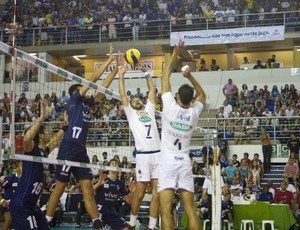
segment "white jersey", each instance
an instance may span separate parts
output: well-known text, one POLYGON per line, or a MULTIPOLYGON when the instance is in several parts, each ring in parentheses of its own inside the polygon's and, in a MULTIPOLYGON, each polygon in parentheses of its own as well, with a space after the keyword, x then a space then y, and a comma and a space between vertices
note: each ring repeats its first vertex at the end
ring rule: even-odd
POLYGON ((128 120, 130 128, 133 134, 135 141, 135 147, 138 152, 149 152, 156 151, 160 150, 160 140, 156 122, 155 117, 155 105, 148 100, 144 110, 136 110, 132 108, 130 104, 126 107, 124 105, 124 110, 128 120))
POLYGON ((171 154, 180 153, 189 154, 190 150, 190 141, 194 130, 197 126, 199 116, 203 109, 203 104, 199 102, 195 102, 190 108, 186 109, 183 108, 178 105, 172 95, 170 91, 162 95, 163 104, 162 123, 162 143, 161 150, 162 154, 171 154))

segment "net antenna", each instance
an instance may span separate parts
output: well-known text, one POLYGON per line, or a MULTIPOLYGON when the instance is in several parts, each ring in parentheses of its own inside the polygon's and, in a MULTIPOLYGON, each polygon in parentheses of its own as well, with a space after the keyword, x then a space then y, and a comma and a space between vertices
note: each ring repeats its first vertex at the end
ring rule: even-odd
POLYGON ((17 28, 16 23, 16 6, 17 8, 16 0, 14 0, 13 9, 13 19, 12 38, 11 58, 11 88, 10 92, 11 104, 10 112, 11 110, 10 117, 10 141, 11 145, 10 152, 10 158, 14 159, 15 151, 15 84, 16 78, 15 80, 16 73, 15 75, 16 65, 16 43, 15 45, 16 37, 16 32, 17 28))

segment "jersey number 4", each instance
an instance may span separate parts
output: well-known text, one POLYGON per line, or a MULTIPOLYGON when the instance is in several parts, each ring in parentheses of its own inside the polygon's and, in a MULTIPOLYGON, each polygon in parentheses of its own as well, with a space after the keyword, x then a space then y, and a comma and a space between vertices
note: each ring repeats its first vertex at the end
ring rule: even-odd
POLYGON ((174 143, 174 145, 178 147, 178 150, 181 150, 181 145, 182 145, 180 141, 178 140, 180 139, 176 139, 174 143))

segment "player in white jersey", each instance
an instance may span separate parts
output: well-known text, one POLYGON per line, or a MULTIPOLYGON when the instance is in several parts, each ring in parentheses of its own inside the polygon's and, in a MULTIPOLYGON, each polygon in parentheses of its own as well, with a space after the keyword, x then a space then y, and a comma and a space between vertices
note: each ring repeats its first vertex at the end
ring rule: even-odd
POLYGON ((119 89, 121 100, 129 125, 134 137, 136 152, 136 173, 137 183, 135 195, 131 205, 130 229, 135 229, 136 222, 141 203, 144 197, 149 182, 151 182, 152 192, 152 198, 149 213, 150 217, 149 222, 149 229, 154 229, 156 225, 157 221, 159 204, 158 200, 157 189, 158 167, 158 156, 160 152, 160 140, 155 118, 155 98, 156 96, 154 84, 150 75, 146 73, 146 79, 149 93, 146 105, 143 104, 140 98, 134 97, 130 102, 126 94, 125 89, 124 75, 128 68, 123 66, 119 68, 119 89))
POLYGON ((175 190, 178 189, 183 203, 184 209, 188 216, 189 226, 189 230, 197 230, 201 229, 194 205, 194 185, 191 160, 189 156, 189 152, 190 142, 193 131, 197 125, 199 116, 203 109, 206 98, 206 96, 202 88, 192 75, 189 67, 182 72, 184 77, 190 81, 193 87, 187 84, 182 85, 179 89, 175 100, 171 92, 170 77, 172 69, 176 61, 177 57, 184 49, 184 42, 180 40, 178 46, 175 46, 173 53, 161 77, 161 90, 163 103, 162 124, 161 154, 159 160, 159 171, 158 188, 161 211, 162 219, 162 229, 173 229, 173 224, 171 215, 172 211, 173 197, 175 190), (193 101, 194 88, 198 96, 193 101))

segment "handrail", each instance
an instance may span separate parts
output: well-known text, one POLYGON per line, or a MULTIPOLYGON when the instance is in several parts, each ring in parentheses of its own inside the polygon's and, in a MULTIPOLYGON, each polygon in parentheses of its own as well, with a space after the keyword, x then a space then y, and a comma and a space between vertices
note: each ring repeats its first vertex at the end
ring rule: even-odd
MULTIPOLYGON (((210 130, 217 130, 218 135, 220 135, 224 138, 230 141, 235 141, 235 128, 237 121, 241 120, 247 122, 252 119, 258 119, 260 123, 252 137, 247 136, 246 125, 244 125, 244 131, 245 135, 241 138, 244 142, 244 144, 248 143, 248 140, 255 141, 252 143, 257 143, 261 134, 261 128, 264 128, 270 136, 274 143, 285 143, 290 137, 293 132, 299 137, 300 135, 300 116, 287 117, 287 116, 274 116, 270 117, 240 117, 218 118, 210 118, 211 122, 207 125, 207 118, 200 118, 198 122, 198 126, 210 130), (287 119, 290 129, 283 134, 279 127, 282 126, 287 119), (229 125, 229 121, 236 121, 233 128, 229 125)), ((120 128, 120 126, 113 127, 109 126, 103 128, 104 120, 99 120, 95 121, 91 121, 91 123, 88 135, 88 146, 92 147, 103 146, 133 146, 135 143, 126 120, 109 120, 108 125, 114 123, 119 125, 123 124, 120 128)), ((192 137, 192 146, 203 146, 208 141, 208 136, 204 133, 200 133, 195 131, 192 137)), ((46 129, 54 133, 64 124, 61 122, 54 121, 50 122, 45 122, 46 129)), ((16 133, 23 132, 23 128, 26 123, 16 123, 16 133)), ((3 126, 3 131, 7 130, 8 125, 4 123, 3 126)), ((158 132, 161 132, 160 127, 158 132)))
MULTIPOLYGON (((147 26, 143 27, 140 21, 132 21, 130 28, 126 30, 123 26, 128 23, 120 22, 116 22, 115 24, 117 32, 117 40, 123 41, 134 40, 161 39, 168 39, 171 32, 187 31, 192 30, 205 30, 225 28, 241 28, 255 26, 259 27, 264 26, 283 25, 288 29, 292 30, 299 26, 300 26, 300 16, 297 16, 299 11, 286 11, 288 12, 264 13, 265 18, 261 21, 257 20, 257 17, 263 14, 236 14, 234 23, 227 24, 226 20, 222 23, 209 22, 204 16, 193 18, 193 25, 185 25, 186 19, 184 18, 160 20, 147 20, 147 26), (141 31, 141 28, 146 28, 146 30, 141 31)), ((84 29, 79 25, 50 25, 46 27, 18 27, 17 32, 17 46, 33 46, 48 45, 71 44, 91 43, 96 42, 101 43, 109 40, 108 27, 108 23, 92 23, 93 28, 91 29, 86 28, 84 29)), ((0 36, 1 40, 10 44, 11 28, 6 28, 0 32, 0 36)))

